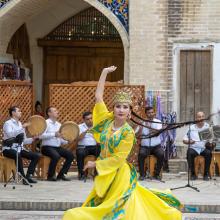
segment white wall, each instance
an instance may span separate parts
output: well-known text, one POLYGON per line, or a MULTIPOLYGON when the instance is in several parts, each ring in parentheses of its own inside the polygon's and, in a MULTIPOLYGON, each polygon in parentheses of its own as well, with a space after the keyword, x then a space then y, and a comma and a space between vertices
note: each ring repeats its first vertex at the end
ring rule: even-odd
POLYGON ((90 5, 83 1, 62 0, 62 5, 58 2, 46 10, 35 16, 26 22, 30 41, 30 45, 31 59, 33 66, 33 82, 35 90, 35 95, 36 99, 42 101, 43 81, 43 51, 42 47, 37 47, 37 40, 44 37, 49 33, 56 27, 65 20, 89 6, 90 5))

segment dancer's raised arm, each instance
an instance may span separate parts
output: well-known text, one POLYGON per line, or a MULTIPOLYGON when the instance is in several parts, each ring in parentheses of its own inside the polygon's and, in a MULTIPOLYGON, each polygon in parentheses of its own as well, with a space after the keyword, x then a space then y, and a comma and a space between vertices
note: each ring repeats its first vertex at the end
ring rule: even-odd
POLYGON ((113 72, 118 68, 114 66, 110 66, 112 67, 104 68, 103 70, 99 79, 99 80, 96 91, 95 95, 96 101, 96 103, 102 102, 103 101, 104 87, 107 75, 109 75, 107 74, 113 72))

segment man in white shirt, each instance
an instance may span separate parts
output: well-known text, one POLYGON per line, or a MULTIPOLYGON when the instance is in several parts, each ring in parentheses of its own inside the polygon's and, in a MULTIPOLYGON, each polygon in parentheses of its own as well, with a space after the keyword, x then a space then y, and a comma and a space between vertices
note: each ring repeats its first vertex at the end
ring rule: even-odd
MULTIPOLYGON (((156 179, 160 179, 160 175, 159 175, 163 165, 164 157, 164 152, 162 148, 161 147, 161 141, 160 136, 144 139, 141 140, 141 144, 138 157, 139 169, 140 175, 139 180, 144 180, 145 176, 144 169, 144 162, 146 157, 150 155, 154 155, 157 159, 157 162, 156 167, 154 173, 154 178, 156 179)), ((155 118, 154 117, 155 113, 152 107, 147 107, 145 110, 146 115, 148 120, 157 122, 159 123, 150 123, 146 122, 144 125, 149 127, 150 128, 142 127, 138 133, 144 136, 145 135, 153 134, 153 132, 156 132, 163 128, 162 127, 161 121, 155 118)))
POLYGON ((58 112, 56 108, 54 107, 48 107, 46 111, 46 114, 48 117, 47 121, 46 119, 47 127, 45 131, 40 137, 41 140, 42 138, 42 146, 41 150, 42 154, 51 158, 51 159, 48 171, 48 175, 47 180, 50 181, 62 180, 67 181, 69 180, 65 175, 68 171, 74 158, 73 153, 69 150, 62 147, 60 145, 64 145, 69 143, 63 139, 61 134, 59 132, 61 125, 57 120, 58 116, 58 112), (61 157, 65 158, 65 162, 57 177, 55 176, 55 172, 57 164, 61 157))
POLYGON ((187 133, 184 137, 183 139, 183 143, 189 145, 189 147, 187 151, 187 159, 188 163, 191 173, 191 179, 194 180, 198 177, 195 176, 195 171, 194 160, 196 156, 200 155, 204 157, 205 161, 204 180, 209 180, 209 170, 211 162, 212 156, 212 154, 211 149, 209 149, 205 147, 206 143, 205 141, 200 141, 199 132, 200 132, 209 128, 209 124, 205 122, 204 123, 205 115, 203 112, 197 112, 196 117, 197 123, 190 126, 190 128, 187 133))
MULTIPOLYGON (((35 169, 40 157, 40 154, 36 152, 32 152, 24 148, 25 143, 26 144, 31 144, 34 140, 36 137, 32 138, 28 138, 26 137, 25 128, 30 125, 29 123, 25 123, 23 124, 19 121, 21 117, 22 113, 20 109, 16 106, 13 106, 9 108, 9 114, 11 118, 4 123, 3 128, 3 154, 4 156, 15 160, 16 163, 16 161, 17 151, 18 153, 18 171, 21 175, 27 179, 29 183, 37 183, 37 181, 31 178, 34 173, 35 169), (22 158, 25 158, 31 161, 28 168, 27 172, 26 176, 23 168, 23 163, 22 158), (11 139, 15 140, 18 135, 21 135, 22 133, 23 140, 21 144, 19 144, 16 140, 14 143, 8 144, 7 145, 7 141, 11 139)), ((24 180, 23 183, 25 185, 29 184, 24 180)))
POLYGON ((88 155, 93 155, 97 157, 99 156, 100 150, 97 145, 96 141, 93 136, 93 134, 89 133, 89 129, 91 129, 93 125, 92 120, 92 113, 90 112, 84 112, 83 115, 83 121, 85 122, 79 125, 80 131, 80 135, 78 139, 78 145, 76 150, 77 162, 79 176, 79 180, 84 179, 84 174, 83 170, 84 166, 84 158, 88 155))

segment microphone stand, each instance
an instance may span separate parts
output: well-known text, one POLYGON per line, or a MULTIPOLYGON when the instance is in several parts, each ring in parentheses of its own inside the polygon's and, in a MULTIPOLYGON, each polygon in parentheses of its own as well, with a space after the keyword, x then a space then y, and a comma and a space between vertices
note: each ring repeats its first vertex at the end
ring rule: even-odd
MULTIPOLYGON (((190 188, 198 192, 200 192, 200 190, 196 187, 192 186, 190 183, 190 172, 189 163, 187 163, 188 165, 188 170, 187 174, 188 172, 187 184, 184 186, 177 187, 171 188, 171 190, 175 190, 185 188, 190 188)), ((191 146, 191 142, 190 144, 191 136, 191 124, 189 124, 189 129, 188 133, 189 133, 188 138, 189 142, 188 140, 188 150, 191 146)))
POLYGON ((5 187, 11 182, 13 183, 11 184, 16 184, 11 188, 15 189, 15 185, 19 184, 22 180, 23 181, 28 185, 31 187, 33 187, 33 185, 29 183, 27 179, 22 175, 21 174, 18 170, 18 153, 19 147, 22 151, 22 145, 24 137, 24 136, 23 132, 22 135, 20 134, 16 136, 17 141, 16 146, 17 150, 16 148, 16 170, 15 174, 13 174, 11 178, 4 184, 4 188, 5 187))

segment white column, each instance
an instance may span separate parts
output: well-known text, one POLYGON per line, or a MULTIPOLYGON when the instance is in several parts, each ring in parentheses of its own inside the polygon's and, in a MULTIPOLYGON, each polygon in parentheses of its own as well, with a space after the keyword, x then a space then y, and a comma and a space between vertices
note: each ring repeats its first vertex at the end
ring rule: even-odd
MULTIPOLYGON (((220 93, 220 43, 216 43, 214 46, 213 59, 213 71, 212 96, 212 101, 211 112, 215 112, 214 113, 220 110, 220 97, 219 99, 220 93)), ((215 115, 213 118, 213 120, 215 124, 219 124, 220 122, 220 115, 215 115)))
POLYGON ((43 81, 43 50, 42 48, 37 46, 38 45, 34 45, 30 47, 31 54, 31 58, 33 66, 33 71, 32 75, 33 77, 33 81, 35 96, 36 100, 42 101, 42 97, 43 81))

